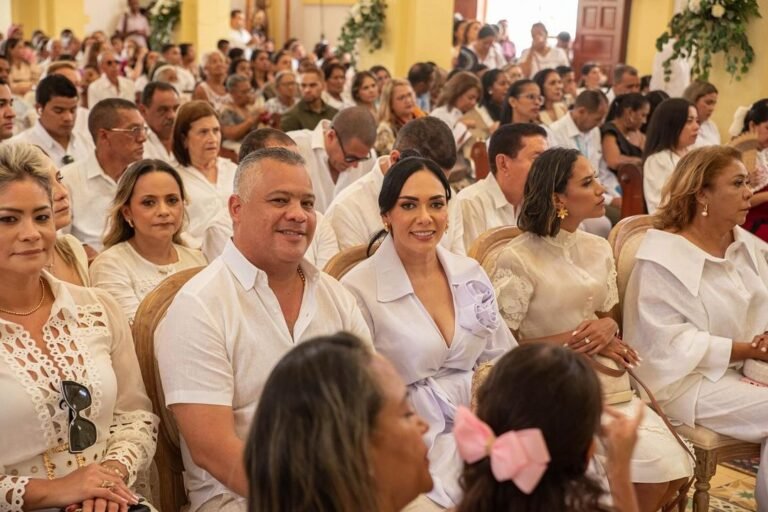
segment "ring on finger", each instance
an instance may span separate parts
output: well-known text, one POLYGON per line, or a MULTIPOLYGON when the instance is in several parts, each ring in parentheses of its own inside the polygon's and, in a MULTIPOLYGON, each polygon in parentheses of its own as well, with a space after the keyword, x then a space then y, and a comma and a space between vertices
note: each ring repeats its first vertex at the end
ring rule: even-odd
POLYGON ((584 343, 586 344, 590 344, 591 342, 591 340, 587 337, 584 338, 584 343))
POLYGON ((107 480, 103 480, 100 485, 101 488, 112 489, 115 485, 115 483, 111 481, 107 480))

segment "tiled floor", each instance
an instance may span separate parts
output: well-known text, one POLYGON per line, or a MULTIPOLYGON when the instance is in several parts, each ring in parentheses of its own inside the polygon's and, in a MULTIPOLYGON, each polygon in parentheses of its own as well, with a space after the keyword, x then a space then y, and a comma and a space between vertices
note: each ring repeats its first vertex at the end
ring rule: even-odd
MULTIPOLYGON (((753 512, 757 510, 754 498, 755 477, 739 471, 722 466, 718 466, 717 472, 711 481, 710 500, 709 510, 713 512, 753 512)), ((692 505, 689 499, 688 510, 692 510, 692 505)), ((693 492, 692 488, 691 497, 693 492)))

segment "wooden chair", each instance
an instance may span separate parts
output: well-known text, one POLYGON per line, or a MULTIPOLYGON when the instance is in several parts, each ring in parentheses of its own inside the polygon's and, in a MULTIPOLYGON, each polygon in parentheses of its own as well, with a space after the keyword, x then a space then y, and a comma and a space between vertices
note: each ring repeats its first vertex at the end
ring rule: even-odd
POLYGON ((157 448, 154 460, 159 474, 159 492, 160 502, 153 504, 163 512, 178 512, 187 505, 188 501, 183 479, 183 464, 180 451, 179 432, 172 414, 165 404, 165 400, 154 351, 154 333, 156 328, 179 289, 204 267, 197 267, 179 272, 167 278, 154 290, 147 295, 138 308, 132 328, 136 351, 145 387, 153 406, 154 411, 160 418, 157 448))
MULTIPOLYGON (((363 244, 347 248, 334 255, 326 264, 323 271, 338 280, 339 280, 348 272, 361 261, 367 258, 367 244, 363 244)), ((373 249, 373 253, 378 248, 377 244, 373 249)))
POLYGON ((478 141, 473 144, 470 151, 470 156, 474 166, 476 180, 484 179, 490 172, 489 158, 487 149, 486 142, 482 141, 478 141))
MULTIPOLYGON (((760 456, 760 445, 734 439, 720 434, 698 425, 693 428, 683 425, 675 428, 679 434, 687 438, 692 442, 696 458, 693 508, 694 512, 704 512, 709 510, 709 500, 710 480, 714 476, 718 463, 740 458, 760 456)), ((610 233, 609 240, 616 260, 619 302, 617 323, 621 325, 621 307, 629 278, 635 263, 635 255, 646 232, 652 225, 651 215, 638 215, 621 220, 610 233)))
POLYGON ((234 149, 222 146, 220 148, 219 155, 220 157, 228 159, 237 165, 239 162, 239 157, 238 153, 234 149))
POLYGON ((468 252, 468 256, 478 261, 489 276, 493 269, 498 255, 507 243, 520 234, 521 232, 517 227, 509 226, 501 226, 503 227, 494 228, 483 233, 473 242, 468 252))
POLYGON ((644 214, 646 209, 643 192, 643 178, 642 169, 638 166, 634 164, 621 164, 617 170, 617 174, 619 182, 622 188, 622 195, 621 218, 644 214))

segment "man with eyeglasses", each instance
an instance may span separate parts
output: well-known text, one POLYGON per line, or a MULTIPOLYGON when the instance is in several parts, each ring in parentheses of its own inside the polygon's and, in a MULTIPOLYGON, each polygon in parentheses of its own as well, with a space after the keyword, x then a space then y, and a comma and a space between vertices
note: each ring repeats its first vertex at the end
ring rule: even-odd
POLYGON ((88 86, 87 95, 89 108, 101 101, 108 98, 121 98, 132 102, 136 102, 134 82, 120 75, 119 61, 114 52, 110 50, 106 50, 99 55, 97 61, 101 72, 101 76, 88 86))
POLYGON ((35 93, 36 99, 36 107, 39 117, 33 126, 13 138, 10 142, 22 142, 37 145, 45 151, 57 167, 72 163, 86 160, 93 151, 94 147, 91 140, 75 129, 78 110, 79 95, 76 86, 66 77, 59 75, 51 75, 41 80, 37 86, 35 93))
POLYGON ((325 88, 324 76, 321 70, 314 68, 308 68, 299 72, 299 84, 301 91, 301 100, 283 115, 280 122, 280 129, 286 132, 298 130, 313 130, 323 120, 330 120, 337 114, 338 110, 325 103, 322 98, 322 94, 325 88))
POLYGON ((174 167, 179 167, 178 162, 172 150, 173 136, 173 128, 180 102, 179 95, 175 88, 169 84, 161 82, 151 82, 143 89, 139 108, 149 129, 147 133, 147 138, 144 148, 144 157, 165 161, 174 167))
POLYGON ((375 142, 377 125, 376 121, 368 109, 364 107, 350 107, 336 114, 332 121, 323 120, 312 130, 307 129, 287 132, 289 136, 295 141, 299 152, 306 161, 315 194, 315 209, 323 214, 335 196, 346 187, 370 171, 375 164, 376 154, 372 148, 375 142))
POLYGON ((0 143, 12 137, 14 128, 14 119, 16 115, 13 106, 13 97, 9 86, 5 80, 0 79, 0 143))
POLYGON ((120 98, 109 98, 98 103, 92 107, 89 117, 89 129, 95 145, 95 150, 86 160, 68 165, 61 169, 63 180, 69 191, 72 214, 71 233, 94 251, 100 251, 108 213, 117 190, 117 183, 128 165, 143 158, 143 147, 147 137, 147 128, 144 120, 135 104, 120 98))

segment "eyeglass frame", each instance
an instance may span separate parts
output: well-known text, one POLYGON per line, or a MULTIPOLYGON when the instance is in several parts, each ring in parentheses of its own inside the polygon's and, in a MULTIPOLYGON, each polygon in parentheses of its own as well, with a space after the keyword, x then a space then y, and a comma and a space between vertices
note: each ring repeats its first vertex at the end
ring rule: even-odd
POLYGON ((84 385, 75 381, 67 380, 61 380, 60 387, 62 398, 60 404, 61 408, 66 407, 68 411, 68 421, 67 425, 68 429, 67 436, 69 453, 81 453, 95 444, 97 439, 97 429, 95 424, 88 419, 79 414, 90 408, 92 404, 92 398, 90 390, 84 385), (86 446, 85 443, 73 443, 73 433, 82 431, 73 429, 78 421, 82 422, 91 427, 96 435, 92 441, 86 446), (88 404, 80 410, 69 402, 65 388, 67 386, 76 386, 85 391, 88 404))
POLYGON ((141 133, 146 136, 149 132, 150 128, 146 124, 141 126, 137 126, 133 128, 104 128, 106 131, 120 133, 126 133, 131 135, 134 139, 138 139, 141 133))
POLYGON ((369 160, 371 158, 370 149, 365 157, 361 158, 353 155, 349 157, 346 151, 337 130, 333 127, 329 128, 334 132, 340 148, 342 152, 344 158, 344 162, 348 164, 353 164, 369 160))
POLYGON ((517 99, 524 98, 530 100, 537 101, 537 103, 541 105, 545 104, 546 100, 546 98, 542 95, 536 95, 532 93, 528 93, 530 94, 521 94, 521 95, 517 97, 517 99))

